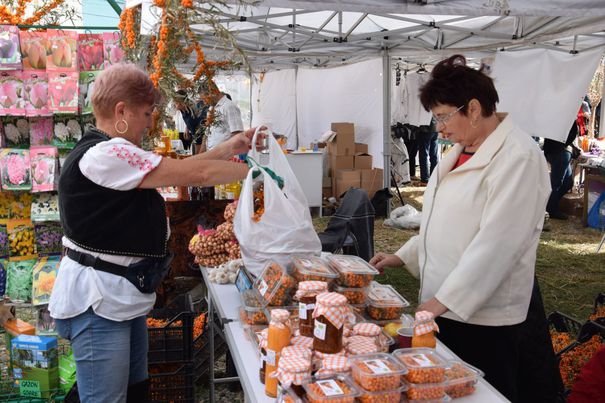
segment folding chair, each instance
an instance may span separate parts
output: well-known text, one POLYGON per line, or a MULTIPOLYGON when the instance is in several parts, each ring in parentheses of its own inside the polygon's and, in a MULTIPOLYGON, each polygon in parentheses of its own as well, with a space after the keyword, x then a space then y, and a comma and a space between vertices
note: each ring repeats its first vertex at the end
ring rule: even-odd
POLYGON ((350 254, 358 256, 367 261, 372 258, 374 251, 374 210, 366 192, 360 189, 352 188, 347 191, 342 199, 339 207, 331 218, 325 231, 318 234, 322 245, 322 250, 325 252, 350 254))

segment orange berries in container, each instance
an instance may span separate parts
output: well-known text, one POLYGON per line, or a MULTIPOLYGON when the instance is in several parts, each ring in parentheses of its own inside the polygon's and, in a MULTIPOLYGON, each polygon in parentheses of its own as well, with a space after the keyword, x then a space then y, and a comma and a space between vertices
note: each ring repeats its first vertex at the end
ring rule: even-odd
POLYGON ((357 384, 367 391, 384 391, 396 389, 401 386, 401 377, 406 371, 403 365, 390 355, 382 352, 377 354, 373 354, 350 357, 353 378, 357 384))
POLYGON ((345 296, 351 305, 363 305, 367 303, 367 299, 368 289, 367 287, 361 288, 352 288, 348 287, 336 286, 334 291, 339 293, 345 296))
POLYGON ((440 383, 445 381, 445 371, 448 366, 448 362, 432 349, 426 348, 409 348, 407 349, 398 349, 393 352, 393 356, 401 362, 407 370, 407 374, 403 375, 409 383, 440 383))
POLYGON ((328 255, 326 258, 332 267, 341 275, 337 281, 341 286, 358 288, 363 287, 367 287, 371 282, 375 276, 379 274, 377 270, 358 256, 340 255, 328 255))
POLYGON ((365 390, 361 390, 361 394, 358 398, 359 402, 364 403, 400 403, 401 399, 402 392, 405 388, 401 386, 395 389, 386 391, 378 391, 374 392, 365 390))
POLYGON ((457 398, 466 396, 474 393, 476 384, 479 378, 484 376, 484 374, 481 370, 461 361, 450 361, 450 367, 446 369, 446 378, 448 382, 446 389, 446 393, 452 398, 457 398))
POLYGON ((372 282, 369 288, 368 297, 368 303, 367 312, 370 317, 375 320, 388 320, 399 319, 405 308, 409 306, 409 302, 398 293, 392 286, 380 284, 376 282, 372 282))
POLYGON ((445 390, 449 382, 433 383, 429 383, 419 384, 406 382, 407 390, 407 397, 409 401, 415 400, 419 400, 423 401, 428 400, 434 401, 433 400, 441 401, 445 396, 446 398, 445 390))
POLYGON ((261 274, 254 283, 254 287, 260 295, 264 305, 275 306, 288 306, 296 289, 297 284, 295 280, 285 272, 287 271, 277 263, 270 261, 261 274))
POLYGON ((312 256, 294 255, 292 257, 293 269, 292 274, 297 281, 323 281, 331 285, 339 276, 329 265, 326 261, 318 257, 312 256))
POLYGON ((356 397, 360 396, 360 390, 354 383, 349 376, 340 374, 328 376, 316 376, 308 379, 302 384, 307 394, 306 396, 308 403, 322 403, 326 402, 335 403, 354 403, 356 397))

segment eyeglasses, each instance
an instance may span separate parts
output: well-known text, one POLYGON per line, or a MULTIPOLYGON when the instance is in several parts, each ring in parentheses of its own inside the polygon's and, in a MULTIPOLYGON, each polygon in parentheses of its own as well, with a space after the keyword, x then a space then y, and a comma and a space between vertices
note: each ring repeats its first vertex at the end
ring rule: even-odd
POLYGON ((437 125, 445 126, 450 119, 466 105, 462 105, 455 110, 445 115, 438 117, 434 115, 432 116, 435 120, 437 125))

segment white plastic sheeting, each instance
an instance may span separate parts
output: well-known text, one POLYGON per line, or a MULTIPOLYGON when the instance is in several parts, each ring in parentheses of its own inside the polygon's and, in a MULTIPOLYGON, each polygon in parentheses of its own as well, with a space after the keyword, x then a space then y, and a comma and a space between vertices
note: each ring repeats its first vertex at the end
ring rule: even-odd
POLYGON ((584 52, 574 55, 557 51, 542 49, 533 49, 516 52, 497 52, 493 75, 500 100, 498 111, 509 112, 518 125, 533 136, 549 138, 560 141, 565 141, 572 123, 575 118, 583 96, 586 92, 603 53, 602 49, 584 52))
POLYGON ((256 74, 252 83, 251 101, 252 113, 252 127, 264 124, 276 133, 285 135, 288 139, 287 146, 290 150, 297 148, 296 111, 296 74, 294 69, 287 69, 285 70, 275 71, 269 72, 263 75, 256 74))
POLYGON ((369 153, 373 155, 373 166, 383 168, 383 110, 382 59, 374 59, 363 62, 336 68, 324 69, 299 69, 297 83, 299 139, 301 145, 306 145, 320 137, 323 132, 330 129, 330 122, 353 122, 355 126, 356 142, 368 143, 369 153))

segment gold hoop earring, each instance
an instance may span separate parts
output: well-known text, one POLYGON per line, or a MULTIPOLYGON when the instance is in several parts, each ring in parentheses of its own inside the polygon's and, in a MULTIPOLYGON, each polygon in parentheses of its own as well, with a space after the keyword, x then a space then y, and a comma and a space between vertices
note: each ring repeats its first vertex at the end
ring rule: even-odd
POLYGON ((125 134, 128 130, 128 122, 123 119, 121 120, 116 122, 114 126, 115 129, 118 134, 125 134), (121 131, 118 127, 118 124, 121 123, 122 121, 125 126, 126 127, 122 130, 121 131))
POLYGON ((476 122, 477 123, 475 119, 475 121, 471 121, 470 124, 472 128, 477 128, 476 122))

